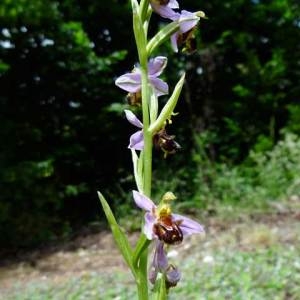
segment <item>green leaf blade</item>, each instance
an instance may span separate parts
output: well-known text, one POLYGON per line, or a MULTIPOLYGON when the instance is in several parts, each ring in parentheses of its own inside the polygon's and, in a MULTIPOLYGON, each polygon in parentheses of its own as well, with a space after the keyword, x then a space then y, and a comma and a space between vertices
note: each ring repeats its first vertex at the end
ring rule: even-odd
POLYGON ((137 266, 141 255, 144 251, 144 250, 148 248, 151 242, 151 241, 150 239, 149 241, 145 235, 146 234, 142 234, 139 239, 137 243, 136 247, 133 253, 133 262, 134 266, 137 266))
POLYGON ((98 196, 109 224, 113 235, 117 245, 123 257, 127 264, 130 268, 134 276, 135 276, 135 270, 133 264, 132 257, 133 259, 133 252, 128 240, 126 236, 118 224, 111 210, 109 205, 103 195, 99 192, 98 191, 98 196))

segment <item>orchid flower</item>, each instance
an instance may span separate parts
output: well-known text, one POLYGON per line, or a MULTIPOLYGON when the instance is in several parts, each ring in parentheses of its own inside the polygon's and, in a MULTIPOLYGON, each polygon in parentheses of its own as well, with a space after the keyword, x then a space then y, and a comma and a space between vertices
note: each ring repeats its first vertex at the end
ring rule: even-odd
POLYGON ((178 9, 179 7, 179 5, 177 1, 175 0, 150 0, 150 4, 153 10, 154 11, 162 17, 165 18, 172 19, 177 13, 172 9, 178 9))
POLYGON ((200 19, 200 17, 204 17, 205 15, 202 11, 192 13, 185 10, 182 10, 180 14, 179 13, 175 14, 173 18, 170 18, 174 21, 178 21, 179 23, 179 29, 176 33, 171 36, 171 43, 172 47, 175 52, 178 52, 178 45, 179 45, 185 42, 187 40, 182 36, 186 33, 187 33, 195 28, 198 23, 200 19))
MULTIPOLYGON (((168 94, 168 84, 162 80, 158 78, 161 74, 166 66, 167 62, 167 58, 163 56, 158 56, 149 60, 148 65, 148 75, 149 81, 153 87, 155 93, 157 97, 163 95, 168 94)), ((116 79, 115 84, 120 88, 130 93, 137 93, 141 91, 141 71, 139 67, 135 67, 131 73, 127 73, 123 75, 116 79)))
POLYGON ((139 130, 130 136, 130 142, 128 148, 138 150, 143 150, 144 146, 143 130, 143 125, 141 121, 129 110, 125 110, 125 114, 128 121, 133 125, 141 129, 142 130, 139 130))
POLYGON ((149 279, 152 284, 155 284, 155 282, 157 278, 158 273, 162 273, 166 275, 165 276, 167 288, 176 286, 181 277, 181 273, 179 271, 175 266, 171 264, 169 266, 168 261, 168 259, 166 253, 164 249, 164 243, 160 241, 157 241, 154 252, 153 258, 151 263, 149 275, 149 279))
POLYGON ((177 244, 182 242, 183 238, 189 235, 199 233, 204 233, 204 229, 203 226, 187 217, 180 215, 172 213, 169 203, 169 200, 172 200, 176 198, 172 193, 166 193, 161 204, 157 207, 152 200, 137 191, 133 191, 133 197, 135 202, 138 207, 146 211, 145 216, 145 222, 143 230, 144 233, 149 240, 156 239, 162 240, 167 244, 177 244), (165 196, 168 194, 168 197, 165 196))
MULTIPOLYGON (((153 138, 153 142, 156 147, 156 148, 160 149, 164 152, 165 156, 165 157, 169 154, 173 154, 177 152, 182 147, 174 140, 176 136, 172 135, 168 135, 166 132, 165 128, 164 128, 159 131, 159 132, 155 134, 153 138)), ((133 125, 141 129, 136 132, 130 136, 130 141, 128 147, 129 149, 142 150, 143 150, 144 147, 143 126, 142 122, 129 110, 125 110, 124 109, 127 120, 133 125)))
POLYGON ((184 51, 192 49, 198 22, 205 15, 201 12, 194 13, 183 10, 179 12, 178 0, 131 0, 134 35, 140 64, 135 65, 132 71, 122 75, 115 80, 115 85, 126 91, 128 104, 141 108, 142 117, 141 121, 131 110, 124 110, 128 122, 138 128, 130 137, 128 146, 131 150, 133 166, 133 173, 138 191, 133 191, 133 197, 136 205, 144 211, 143 232, 134 248, 126 237, 115 218, 109 204, 100 192, 98 194, 105 214, 112 230, 112 233, 125 261, 132 272, 135 280, 139 300, 149 300, 149 293, 147 272, 149 247, 154 239, 155 247, 152 261, 150 265, 149 280, 155 285, 153 289, 157 299, 166 299, 170 288, 176 285, 182 276, 176 266, 168 262, 167 251, 169 246, 181 243, 188 235, 205 233, 203 226, 190 218, 177 214, 172 213, 170 202, 176 198, 173 193, 167 192, 157 206, 147 195, 151 195, 152 169, 152 154, 153 146, 163 151, 165 156, 175 153, 182 147, 175 141, 175 136, 167 133, 166 128, 171 122, 171 118, 183 87, 185 75, 182 75, 168 100, 161 110, 158 101, 158 97, 169 93, 169 85, 159 77, 167 65, 167 57, 163 56, 149 57, 167 39, 171 36, 171 44, 176 53, 180 48, 184 51), (152 10, 164 18, 170 19, 172 22, 157 32, 148 42, 148 31, 152 10), (143 151, 138 154, 135 150, 143 151))

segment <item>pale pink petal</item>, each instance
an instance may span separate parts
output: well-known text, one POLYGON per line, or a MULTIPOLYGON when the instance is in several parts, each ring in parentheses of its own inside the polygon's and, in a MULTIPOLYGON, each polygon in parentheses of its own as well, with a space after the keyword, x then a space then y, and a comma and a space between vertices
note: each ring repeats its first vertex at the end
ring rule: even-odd
POLYGON ((184 33, 196 26, 200 19, 196 14, 197 13, 193 13, 183 10, 181 13, 179 20, 179 24, 181 33, 184 33))
POLYGON ((174 52, 178 52, 178 44, 177 46, 178 35, 179 33, 177 32, 171 36, 171 45, 174 51, 174 52))
POLYGON ((148 65, 148 73, 150 76, 154 76, 156 77, 160 75, 165 68, 167 64, 167 57, 161 56, 159 56, 149 60, 148 65))
POLYGON ((143 132, 144 131, 140 130, 130 136, 130 142, 128 146, 128 148, 142 151, 144 147, 144 141, 143 132))
POLYGON ((177 1, 175 0, 170 0, 167 6, 173 9, 178 9, 179 7, 179 5, 177 1))
POLYGON ((116 79, 115 84, 120 88, 128 92, 133 93, 140 91, 141 87, 141 74, 138 72, 135 72, 131 73, 127 73, 123 75, 116 79))
POLYGON ((144 226, 143 231, 147 238, 147 239, 151 240, 155 238, 156 237, 153 232, 153 227, 156 220, 152 213, 148 212, 145 215, 145 222, 144 226))
POLYGON ((151 267, 148 274, 148 278, 150 282, 154 285, 156 281, 158 273, 158 269, 157 271, 154 267, 151 267))
POLYGON ((167 18, 173 20, 175 18, 178 13, 175 12, 171 7, 162 5, 160 5, 152 2, 150 3, 153 10, 162 17, 165 18, 167 18))
POLYGON ((139 128, 143 128, 143 125, 141 121, 129 110, 124 110, 127 120, 133 125, 139 128))
POLYGON ((176 214, 172 214, 172 217, 173 221, 180 221, 180 222, 179 226, 184 236, 191 235, 191 234, 204 233, 204 229, 202 225, 195 221, 191 219, 181 215, 176 214))
POLYGON ((152 284, 155 284, 156 279, 157 279, 158 272, 164 272, 168 267, 168 260, 166 254, 164 250, 164 243, 159 240, 157 240, 155 248, 153 257, 150 268, 149 275, 149 279, 152 284))
POLYGON ((156 244, 156 246, 153 260, 152 265, 161 272, 164 272, 168 266, 168 261, 166 253, 164 249, 164 244, 163 242, 158 240, 156 244))
POLYGON ((168 94, 168 84, 162 80, 158 78, 154 77, 149 77, 149 81, 150 81, 154 88, 154 90, 157 96, 159 96, 163 95, 168 94))
POLYGON ((153 212, 151 211, 156 207, 152 200, 145 196, 139 192, 134 190, 133 193, 133 197, 135 202, 138 207, 149 212, 153 212))
POLYGON ((169 18, 170 20, 175 21, 179 21, 180 15, 181 17, 180 13, 176 12, 173 13, 175 14, 172 14, 169 18))

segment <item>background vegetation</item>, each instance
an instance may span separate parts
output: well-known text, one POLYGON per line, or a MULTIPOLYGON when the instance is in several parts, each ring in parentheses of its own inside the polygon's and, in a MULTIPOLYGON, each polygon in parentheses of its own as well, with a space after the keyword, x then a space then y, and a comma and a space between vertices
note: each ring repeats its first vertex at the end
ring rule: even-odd
MULTIPOLYGON (((102 219, 96 193, 99 188, 105 194, 118 214, 126 216, 132 207, 129 190, 134 187, 131 171, 130 153, 127 149, 128 137, 133 129, 124 118, 123 109, 127 106, 124 93, 114 86, 115 78, 133 67, 132 62, 137 60, 132 34, 130 8, 127 0, 96 1, 86 0, 2 0, 0 7, 0 139, 0 244, 3 248, 33 246, 49 240, 67 236, 81 226, 102 219)), ((220 202, 238 205, 260 205, 272 200, 299 193, 300 185, 300 42, 300 3, 296 0, 251 0, 203 1, 181 0, 182 5, 188 10, 204 10, 210 19, 202 21, 198 38, 199 50, 193 55, 173 54, 168 44, 159 53, 169 56, 169 65, 164 75, 171 86, 178 77, 178 69, 187 69, 187 81, 171 131, 183 148, 180 154, 163 159, 163 154, 157 153, 155 161, 154 195, 160 195, 167 190, 173 189, 180 199, 180 206, 185 209, 204 208, 210 209, 220 202)), ((156 20, 153 31, 162 25, 162 20, 153 16, 156 20)))

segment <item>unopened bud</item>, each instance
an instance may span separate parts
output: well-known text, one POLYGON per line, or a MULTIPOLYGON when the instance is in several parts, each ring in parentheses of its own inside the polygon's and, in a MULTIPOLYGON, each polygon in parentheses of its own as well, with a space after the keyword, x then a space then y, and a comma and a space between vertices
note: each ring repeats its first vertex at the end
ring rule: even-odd
POLYGON ((181 273, 179 272, 178 268, 172 265, 169 265, 167 269, 165 275, 166 273, 166 284, 167 288, 173 287, 176 286, 179 281, 181 277, 181 273))

